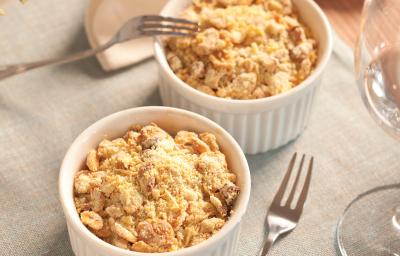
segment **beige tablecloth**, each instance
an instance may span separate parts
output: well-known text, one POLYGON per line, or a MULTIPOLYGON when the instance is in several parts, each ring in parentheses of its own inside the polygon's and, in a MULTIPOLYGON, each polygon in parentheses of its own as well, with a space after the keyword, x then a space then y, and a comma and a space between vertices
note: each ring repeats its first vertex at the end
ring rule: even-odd
MULTIPOLYGON (((82 62, 46 68, 8 79, 0 82, 0 255, 73 255, 69 244, 66 226, 58 199, 57 182, 59 167, 64 154, 72 140, 85 128, 98 119, 119 110, 144 105, 160 105, 157 89, 156 62, 149 60, 133 67, 109 74, 104 73, 95 59, 91 58, 82 62)), ((277 243, 271 255, 301 255, 314 256, 335 255, 334 235, 337 219, 345 207, 357 194, 374 187, 400 181, 398 157, 400 153, 399 144, 381 131, 368 115, 360 99, 352 73, 350 50, 336 39, 335 52, 325 74, 308 129, 294 142, 274 152, 248 157, 252 175, 252 191, 249 209, 244 219, 237 255, 254 255, 262 239, 264 217, 291 155, 295 151, 312 154, 317 158, 309 200, 297 229, 277 243)), ((76 0, 62 1, 36 0, 25 6, 13 5, 7 6, 7 16, 0 18, 0 63, 7 63, 31 60, 74 52, 89 47, 82 26, 84 9, 88 1, 76 0)))

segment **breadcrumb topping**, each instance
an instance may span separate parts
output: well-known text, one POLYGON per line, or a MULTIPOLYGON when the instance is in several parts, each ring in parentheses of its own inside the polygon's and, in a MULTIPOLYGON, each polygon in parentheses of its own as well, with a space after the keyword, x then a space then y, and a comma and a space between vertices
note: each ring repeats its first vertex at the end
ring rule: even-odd
POLYGON ((228 99, 254 99, 268 97, 282 93, 296 86, 309 76, 317 62, 317 43, 313 38, 309 30, 300 20, 290 0, 193 0, 192 5, 182 12, 182 17, 199 23, 201 29, 194 38, 184 37, 169 38, 166 43, 167 59, 171 68, 179 78, 191 86, 207 94, 228 99))
POLYGON ((87 155, 86 168, 76 174, 74 182, 74 201, 82 222, 96 235, 105 241, 121 248, 141 252, 163 252, 174 251, 197 244, 207 239, 220 230, 229 218, 235 201, 240 191, 236 183, 236 175, 229 170, 224 154, 220 152, 216 137, 210 133, 197 134, 189 131, 180 131, 173 137, 153 123, 142 127, 136 125, 121 138, 101 141, 97 149, 90 150, 87 155))

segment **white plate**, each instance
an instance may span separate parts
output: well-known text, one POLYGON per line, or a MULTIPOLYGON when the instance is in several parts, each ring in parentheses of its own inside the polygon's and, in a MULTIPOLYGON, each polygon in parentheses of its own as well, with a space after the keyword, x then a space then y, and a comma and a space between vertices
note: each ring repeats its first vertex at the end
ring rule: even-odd
MULTIPOLYGON (((92 48, 107 43, 112 37, 126 21, 133 17, 146 14, 158 14, 168 0, 120 0, 116 1, 110 0, 91 0, 86 12, 85 23, 85 28, 88 39, 92 48)), ((153 55, 153 51, 152 38, 143 38, 116 45, 102 53, 97 54, 97 58, 104 70, 109 71, 114 70, 137 63, 153 55)))

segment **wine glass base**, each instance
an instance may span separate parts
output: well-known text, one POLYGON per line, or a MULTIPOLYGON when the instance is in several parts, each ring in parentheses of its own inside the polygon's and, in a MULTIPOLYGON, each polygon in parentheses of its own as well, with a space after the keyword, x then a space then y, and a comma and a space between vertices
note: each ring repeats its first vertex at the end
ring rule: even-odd
POLYGON ((381 187, 373 189, 362 194, 353 200, 347 207, 340 219, 337 226, 336 235, 337 243, 339 252, 344 256, 357 256, 361 255, 386 256, 400 256, 400 184, 381 187))

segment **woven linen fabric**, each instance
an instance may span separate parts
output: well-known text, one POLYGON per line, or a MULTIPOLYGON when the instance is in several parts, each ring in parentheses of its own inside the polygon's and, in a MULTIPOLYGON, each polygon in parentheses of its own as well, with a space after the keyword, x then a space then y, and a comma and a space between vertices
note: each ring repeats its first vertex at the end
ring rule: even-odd
MULTIPOLYGON (((0 84, 0 255, 14 256, 33 255, 54 255, 69 256, 73 255, 69 242, 66 225, 58 197, 57 181, 59 169, 63 156, 75 137, 93 122, 109 114, 123 109, 146 105, 161 105, 157 89, 157 67, 155 61, 151 59, 133 67, 110 73, 104 73, 95 59, 91 58, 80 62, 59 66, 48 67, 4 80, 0 84)), ((243 220, 237 256, 255 256, 264 234, 263 225, 266 212, 281 180, 291 156, 296 151, 311 154, 315 157, 315 165, 310 193, 301 221, 294 231, 276 243, 270 255, 296 255, 319 256, 336 255, 335 242, 335 226, 340 215, 348 203, 357 195, 369 189, 382 185, 400 182, 398 157, 400 153, 399 143, 386 135, 370 118, 361 101, 352 73, 351 50, 336 38, 334 53, 324 75, 308 128, 297 140, 273 152, 247 157, 251 169, 252 183, 251 197, 248 210, 243 220)), ((0 64, 26 61, 70 53, 89 48, 83 28, 83 14, 88 1, 76 0, 62 1, 34 0, 23 6, 14 3, 6 6, 7 16, 0 17, 0 64)))

